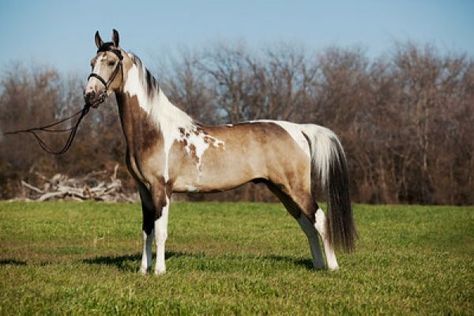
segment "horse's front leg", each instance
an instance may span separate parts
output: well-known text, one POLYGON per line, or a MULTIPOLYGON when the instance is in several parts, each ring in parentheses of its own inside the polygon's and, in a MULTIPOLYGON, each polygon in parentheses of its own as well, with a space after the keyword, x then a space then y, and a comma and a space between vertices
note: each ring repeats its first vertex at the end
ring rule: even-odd
POLYGON ((153 229, 148 230, 144 228, 143 229, 143 249, 141 263, 140 269, 140 273, 145 274, 147 273, 148 269, 151 265, 152 261, 152 251, 153 233, 153 229))
POLYGON ((152 263, 152 247, 154 232, 154 218, 153 201, 149 192, 144 185, 139 185, 139 191, 141 200, 143 220, 142 225, 143 249, 140 269, 140 273, 146 274, 148 270, 152 263))
POLYGON ((154 223, 154 233, 156 245, 156 258, 155 269, 154 271, 156 275, 164 274, 166 272, 165 257, 165 244, 167 239, 168 217, 170 201, 169 197, 170 193, 166 192, 167 188, 163 183, 158 183, 151 186, 151 193, 155 212, 154 223))
POLYGON ((167 231, 169 207, 169 197, 167 194, 165 186, 161 184, 153 185, 148 190, 145 185, 139 185, 139 190, 142 203, 143 220, 143 224, 142 228, 143 232, 143 251, 140 270, 141 273, 146 274, 152 262, 152 247, 153 237, 155 238, 156 246, 156 257, 155 274, 159 275, 166 272, 165 257, 165 245, 167 237, 167 231))
POLYGON ((154 227, 155 238, 156 244, 156 255, 155 274, 158 275, 166 273, 165 256, 165 245, 167 238, 168 215, 169 211, 169 201, 168 197, 165 197, 166 203, 162 208, 161 216, 155 220, 154 227))

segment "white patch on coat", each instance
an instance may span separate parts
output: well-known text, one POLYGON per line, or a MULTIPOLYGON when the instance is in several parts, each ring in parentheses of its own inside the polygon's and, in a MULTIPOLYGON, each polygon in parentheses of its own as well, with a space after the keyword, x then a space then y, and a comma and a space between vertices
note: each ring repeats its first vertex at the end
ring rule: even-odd
POLYGON ((188 193, 189 192, 199 192, 199 188, 198 188, 193 185, 186 185, 185 187, 188 193))
POLYGON ((140 71, 134 63, 127 73, 127 79, 124 85, 124 92, 128 93, 132 96, 137 96, 139 105, 150 117, 162 133, 164 141, 164 152, 165 156, 164 167, 164 175, 165 181, 169 181, 169 163, 168 158, 170 149, 175 140, 179 139, 179 127, 185 127, 191 130, 194 126, 192 118, 190 117, 184 112, 172 104, 160 89, 157 94, 153 94, 153 98, 149 98, 143 86, 143 83, 140 79, 140 71))
MULTIPOLYGON (((204 133, 194 122, 192 118, 183 111, 171 103, 160 88, 157 93, 147 94, 144 88, 145 81, 143 77, 146 73, 146 69, 142 64, 142 70, 135 64, 132 65, 127 74, 127 78, 124 87, 124 92, 130 93, 130 96, 137 96, 139 106, 145 111, 160 130, 163 136, 164 142, 164 152, 165 156, 164 167, 164 177, 165 181, 169 181, 169 153, 172 146, 175 141, 182 141, 185 137, 187 141, 186 152, 191 155, 191 145, 195 146, 195 153, 197 157, 197 169, 201 171, 202 158, 205 152, 210 146, 219 147, 224 148, 224 142, 204 133), (184 137, 180 131, 182 129, 190 135, 184 137)), ((133 55, 129 54, 130 58, 134 59, 133 55)))
POLYGON ((153 230, 148 236, 145 231, 142 232, 143 236, 143 249, 141 262, 140 273, 145 274, 146 274, 148 269, 151 265, 152 261, 152 247, 153 237, 154 235, 153 230))
POLYGON ((250 121, 250 123, 260 123, 258 122, 267 123, 273 123, 283 128, 292 138, 308 157, 311 157, 310 150, 308 142, 302 133, 302 126, 304 125, 289 122, 285 121, 269 120, 256 120, 254 121, 250 121))
POLYGON ((339 269, 338 263, 336 257, 334 249, 329 242, 327 234, 327 220, 325 215, 323 211, 319 208, 315 215, 315 222, 314 226, 320 235, 323 242, 324 249, 326 257, 327 262, 327 266, 329 270, 335 270, 339 269))
POLYGON ((149 109, 151 108, 151 104, 153 100, 148 100, 146 93, 141 84, 139 76, 139 69, 134 63, 127 73, 127 78, 124 84, 124 92, 130 93, 130 96, 136 96, 141 107, 148 113, 149 109))
POLYGON ((185 143, 185 149, 188 155, 196 155, 196 163, 198 171, 201 171, 202 162, 202 158, 206 150, 212 145, 213 147, 225 149, 225 145, 224 142, 212 136, 207 134, 201 129, 195 126, 194 126, 192 130, 189 130, 183 127, 179 129, 180 131, 180 137, 178 140, 185 143))
POLYGON ((313 259, 313 266, 317 269, 324 269, 325 267, 324 260, 316 230, 310 221, 302 213, 297 219, 300 226, 307 237, 310 247, 311 252, 313 259))
POLYGON ((339 139, 330 129, 314 124, 305 124, 300 126, 311 142, 311 148, 312 152, 311 155, 320 176, 322 187, 326 187, 329 175, 330 164, 338 157, 338 150, 341 150, 341 154, 344 155, 339 139))
POLYGON ((168 227, 168 222, 169 208, 170 202, 168 197, 166 197, 166 206, 162 208, 162 213, 160 218, 156 220, 154 224, 154 228, 156 247, 156 256, 155 271, 154 271, 156 275, 164 274, 166 272, 165 255, 165 245, 168 235, 167 231, 168 227))

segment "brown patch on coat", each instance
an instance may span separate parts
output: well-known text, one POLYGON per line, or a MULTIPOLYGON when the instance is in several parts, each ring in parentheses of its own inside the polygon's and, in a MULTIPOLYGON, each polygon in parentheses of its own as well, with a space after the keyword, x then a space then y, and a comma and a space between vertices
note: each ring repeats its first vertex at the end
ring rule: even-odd
POLYGON ((190 152, 190 154, 193 159, 196 163, 199 163, 199 158, 196 153, 196 148, 194 144, 190 144, 188 147, 190 152))
POLYGON ((142 110, 140 113, 142 125, 141 126, 141 148, 144 153, 157 144, 158 141, 161 136, 155 123, 152 122, 148 114, 142 110))
POLYGON ((137 96, 130 96, 128 93, 116 94, 120 113, 121 121, 127 145, 127 154, 126 159, 129 170, 134 178, 145 186, 150 187, 150 182, 147 178, 147 175, 153 172, 147 168, 146 163, 151 156, 156 154, 156 149, 163 145, 163 138, 158 128, 148 115, 139 105, 137 96))

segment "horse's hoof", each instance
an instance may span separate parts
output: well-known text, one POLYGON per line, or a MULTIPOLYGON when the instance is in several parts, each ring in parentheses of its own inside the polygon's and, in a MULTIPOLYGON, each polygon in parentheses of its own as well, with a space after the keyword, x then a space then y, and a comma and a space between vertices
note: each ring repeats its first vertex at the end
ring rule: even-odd
POLYGON ((155 270, 154 274, 157 276, 164 275, 166 272, 166 270, 155 270))
POLYGON ((331 271, 338 271, 339 270, 339 266, 337 265, 335 266, 328 266, 328 270, 331 271))

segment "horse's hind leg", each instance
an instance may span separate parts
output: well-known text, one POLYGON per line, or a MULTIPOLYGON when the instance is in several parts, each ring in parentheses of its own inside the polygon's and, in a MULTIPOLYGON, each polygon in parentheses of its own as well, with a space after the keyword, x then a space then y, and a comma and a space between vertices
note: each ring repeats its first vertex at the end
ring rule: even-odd
POLYGON ((267 183, 267 185, 272 192, 280 199, 289 213, 295 218, 308 239, 313 260, 313 266, 317 269, 325 269, 325 264, 324 259, 320 245, 318 236, 315 228, 314 221, 309 219, 308 215, 314 219, 314 213, 315 206, 312 202, 310 196, 306 195, 303 197, 291 196, 272 183, 267 183))
POLYGON ((330 243, 328 238, 327 227, 327 220, 325 215, 321 208, 318 208, 315 214, 315 222, 314 226, 318 232, 320 236, 323 243, 324 249, 326 255, 327 265, 329 270, 336 270, 339 268, 334 249, 330 243))
POLYGON ((319 269, 324 269, 325 265, 324 258, 322 253, 318 236, 317 232, 312 222, 308 219, 304 213, 301 213, 299 217, 296 219, 302 229, 306 235, 309 243, 311 252, 313 259, 313 264, 314 268, 319 269))
POLYGON ((327 230, 327 220, 325 214, 318 206, 310 194, 303 194, 294 198, 302 208, 302 212, 298 218, 296 218, 301 227, 305 233, 309 241, 315 268, 324 268, 324 259, 321 253, 320 240, 321 239, 324 249, 324 253, 326 258, 327 268, 330 270, 335 270, 339 269, 334 249, 329 241, 327 230))
POLYGON ((333 246, 329 242, 327 230, 327 220, 325 214, 311 198, 309 198, 308 206, 305 208, 301 215, 297 220, 301 227, 307 235, 310 245, 314 264, 316 268, 321 268, 321 263, 320 258, 322 258, 319 239, 321 239, 324 249, 324 253, 326 258, 327 268, 330 270, 336 270, 339 268, 333 246))

